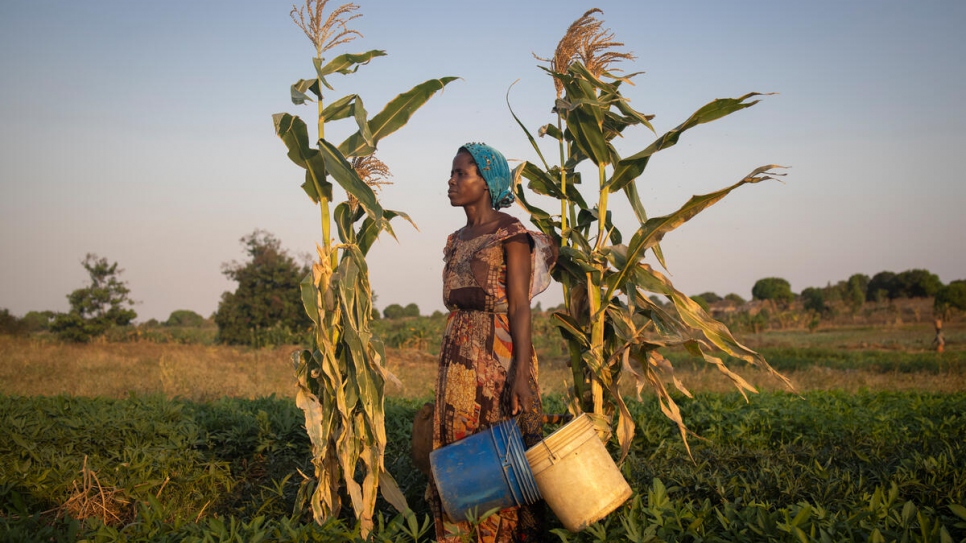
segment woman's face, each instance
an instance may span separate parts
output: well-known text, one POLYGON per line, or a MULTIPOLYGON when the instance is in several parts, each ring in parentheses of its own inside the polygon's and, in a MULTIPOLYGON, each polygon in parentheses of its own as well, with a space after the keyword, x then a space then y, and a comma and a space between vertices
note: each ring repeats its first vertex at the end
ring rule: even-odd
POLYGON ((448 183, 448 196, 453 207, 460 207, 484 201, 489 205, 490 198, 485 179, 480 175, 479 171, 470 154, 465 151, 459 151, 453 160, 451 173, 448 183))

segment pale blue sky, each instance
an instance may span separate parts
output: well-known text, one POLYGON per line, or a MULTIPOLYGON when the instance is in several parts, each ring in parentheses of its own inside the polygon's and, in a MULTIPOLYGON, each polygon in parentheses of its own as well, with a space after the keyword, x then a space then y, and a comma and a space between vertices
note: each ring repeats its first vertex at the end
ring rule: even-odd
MULTIPOLYGON (((757 278, 784 276, 796 291, 845 279, 851 274, 926 268, 946 282, 966 277, 963 152, 966 147, 966 38, 966 4, 957 1, 667 2, 490 1, 485 2, 359 0, 363 17, 353 23, 366 37, 332 53, 385 49, 388 53, 349 77, 333 77, 334 98, 358 92, 372 114, 392 97, 431 77, 461 76, 415 115, 408 126, 380 143, 380 156, 393 171, 395 184, 382 192, 384 206, 409 212, 421 230, 397 222, 398 242, 386 237, 372 251, 370 261, 378 307, 416 302, 424 314, 441 308, 441 248, 447 234, 463 224, 462 210, 448 207, 444 185, 455 150, 465 141, 487 141, 512 159, 537 160, 505 106, 507 88, 515 111, 532 130, 549 121, 554 89, 531 53, 548 57, 570 22, 592 7, 602 7, 605 23, 637 58, 625 71, 644 71, 625 92, 637 109, 654 114, 658 133, 671 129, 708 101, 754 91, 779 93, 744 111, 688 132, 676 147, 656 155, 638 185, 651 216, 673 211, 690 197, 734 183, 757 166, 772 163, 792 166, 784 182, 744 187, 665 238, 663 245, 675 286, 689 294, 734 292, 747 298, 757 278)), ((311 43, 289 19, 290 1, 61 1, 6 0, 0 6, 0 305, 20 316, 30 310, 67 310, 66 294, 87 281, 80 262, 89 251, 121 263, 141 320, 164 319, 176 308, 212 314, 223 291, 235 288, 220 272, 223 263, 244 258, 238 239, 259 227, 275 234, 292 254, 311 253, 319 237, 318 212, 301 190, 302 170, 289 162, 272 126, 271 114, 286 111, 311 119, 313 109, 290 104, 289 84, 313 76, 311 43)), ((653 136, 636 130, 620 144, 627 154, 647 146, 653 136)), ((617 207, 625 235, 633 230, 628 209, 617 207)), ((558 287, 538 298, 546 306, 559 302, 558 287)))

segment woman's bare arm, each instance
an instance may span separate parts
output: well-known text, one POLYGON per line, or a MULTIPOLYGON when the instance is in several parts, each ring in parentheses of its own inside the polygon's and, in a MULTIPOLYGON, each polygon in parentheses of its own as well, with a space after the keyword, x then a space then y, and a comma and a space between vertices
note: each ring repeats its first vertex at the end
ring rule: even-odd
POLYGON ((516 415, 529 409, 534 401, 529 385, 529 379, 532 373, 531 360, 532 345, 531 328, 531 312, 529 295, 531 268, 531 256, 529 243, 525 240, 515 240, 503 244, 506 256, 507 278, 508 316, 513 348, 514 359, 508 379, 511 387, 511 415, 516 415))

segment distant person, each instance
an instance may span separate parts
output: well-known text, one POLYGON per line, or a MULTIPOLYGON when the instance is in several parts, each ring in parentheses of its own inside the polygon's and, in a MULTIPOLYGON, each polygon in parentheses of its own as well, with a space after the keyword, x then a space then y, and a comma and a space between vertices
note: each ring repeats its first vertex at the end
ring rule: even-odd
POLYGON ((933 347, 937 352, 942 353, 944 350, 944 339, 942 329, 943 325, 943 321, 941 317, 936 317, 934 322, 935 330, 935 337, 933 341, 933 347))
MULTIPOLYGON (((502 153, 482 143, 469 143, 460 147, 454 159, 448 185, 450 205, 463 208, 467 224, 449 236, 444 249, 443 298, 449 313, 440 351, 433 423, 433 449, 437 449, 488 428, 515 415, 527 448, 542 440, 542 408, 537 379, 537 362, 531 339, 531 298, 549 286, 549 270, 556 260, 556 246, 547 235, 526 230, 519 220, 498 210, 514 202, 510 169, 502 153)), ((543 521, 534 506, 510 507, 490 516, 477 527, 477 542, 543 541, 543 521)), ((435 484, 431 481, 426 493, 435 518, 436 536, 439 542, 457 542, 472 531, 469 522, 454 523, 445 515, 435 484)))

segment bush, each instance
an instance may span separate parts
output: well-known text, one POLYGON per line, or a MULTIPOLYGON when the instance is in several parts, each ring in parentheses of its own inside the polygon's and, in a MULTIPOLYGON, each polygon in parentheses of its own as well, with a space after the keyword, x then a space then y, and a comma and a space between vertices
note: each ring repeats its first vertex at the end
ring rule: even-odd
POLYGON ((206 319, 196 312, 188 310, 175 310, 170 315, 166 322, 165 320, 164 326, 197 327, 202 327, 207 323, 206 319))
POLYGON ((8 309, 2 308, 0 311, 0 334, 19 335, 23 334, 26 328, 22 320, 11 314, 8 309))
POLYGON ((815 312, 819 314, 824 314, 830 309, 826 302, 825 292, 821 289, 810 287, 802 291, 801 296, 803 301, 804 309, 815 312))
POLYGON ((771 277, 758 280, 753 287, 752 292, 753 299, 758 300, 771 300, 783 304, 787 304, 794 301, 795 296, 792 292, 789 282, 782 278, 771 277))
POLYGON ((952 282, 948 285, 943 287, 937 292, 934 303, 934 307, 937 312, 941 314, 947 313, 951 309, 956 309, 962 311, 966 311, 966 280, 957 280, 952 282))

